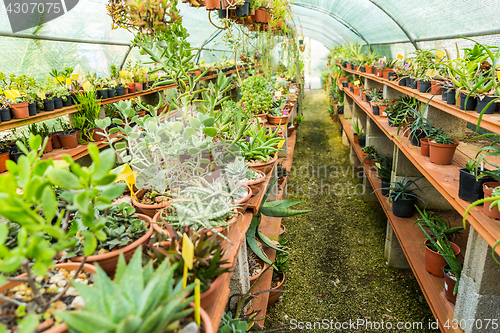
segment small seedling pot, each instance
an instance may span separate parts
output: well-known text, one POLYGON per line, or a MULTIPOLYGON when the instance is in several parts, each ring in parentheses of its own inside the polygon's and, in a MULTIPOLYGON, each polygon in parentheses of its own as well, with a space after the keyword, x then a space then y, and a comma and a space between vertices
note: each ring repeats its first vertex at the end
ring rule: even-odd
MULTIPOLYGON (((424 241, 425 247, 425 267, 428 272, 433 275, 439 277, 444 277, 443 268, 447 264, 446 260, 440 253, 435 251, 431 249, 428 245, 431 244, 429 240, 424 241)), ((459 255, 461 251, 459 247, 455 243, 451 242, 450 243, 456 257, 459 255)))
POLYGON ((59 109, 63 108, 63 103, 62 98, 60 98, 54 97, 53 99, 54 103, 54 107, 55 109, 59 109))
POLYGON ((8 169, 6 167, 6 163, 10 158, 10 154, 9 150, 3 150, 1 151, 0 152, 0 173, 3 172, 4 172, 8 169))
POLYGON ((453 295, 454 289, 456 284, 456 280, 452 279, 449 274, 448 271, 449 271, 451 266, 447 265, 443 267, 444 281, 445 291, 445 295, 446 299, 454 304, 455 304, 457 295, 453 295))
POLYGON ((482 99, 477 99, 477 113, 481 113, 486 108, 484 114, 493 114, 496 108, 497 104, 496 102, 490 104, 490 105, 487 109, 486 107, 491 101, 499 97, 489 96, 487 96, 482 99))
POLYGON ((427 81, 420 81, 419 92, 424 93, 426 93, 430 91, 431 87, 431 82, 427 81))
POLYGON ((53 99, 47 99, 43 100, 44 107, 44 111, 53 111, 55 110, 54 101, 53 99))
POLYGON ((407 200, 405 199, 399 199, 394 201, 393 201, 392 205, 393 213, 395 216, 404 218, 408 218, 413 216, 415 211, 415 207, 416 199, 407 200))
POLYGON ((461 168, 463 169, 459 169, 460 174, 459 177, 459 198, 468 201, 470 204, 484 197, 483 184, 487 182, 492 182, 494 178, 490 177, 483 177, 477 180, 475 175, 471 174, 466 168, 461 168))
POLYGON ((463 110, 475 110, 477 105, 477 101, 476 97, 471 96, 467 99, 467 97, 467 94, 460 92, 460 109, 463 110), (467 100, 467 104, 466 102, 465 104, 466 98, 467 100))
POLYGON ((77 132, 75 131, 68 133, 59 133, 58 135, 61 142, 62 148, 66 148, 69 149, 78 147, 77 132))
POLYGON ((107 99, 108 97, 108 91, 107 89, 103 89, 101 90, 97 90, 97 99, 107 99))
POLYGON ((14 118, 19 119, 29 118, 29 113, 28 102, 21 102, 23 103, 10 104, 10 107, 12 111, 14 118))
POLYGON ((29 117, 33 116, 37 114, 36 102, 34 103, 32 103, 28 105, 29 117))
MULTIPOLYGON (((278 301, 280 296, 283 293, 279 292, 273 291, 269 293, 269 297, 267 307, 271 307, 273 305, 278 301)), ((282 290, 285 280, 285 275, 286 274, 282 273, 282 278, 280 284, 272 289, 273 290, 282 290)))
POLYGON ((10 108, 11 107, 1 108, 0 113, 1 121, 10 121, 11 119, 11 112, 10 108))

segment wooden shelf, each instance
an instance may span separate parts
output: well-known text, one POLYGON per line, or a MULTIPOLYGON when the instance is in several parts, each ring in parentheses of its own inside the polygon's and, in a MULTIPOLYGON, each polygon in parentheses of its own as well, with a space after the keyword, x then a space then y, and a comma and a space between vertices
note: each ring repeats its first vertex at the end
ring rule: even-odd
MULTIPOLYGON (((407 87, 399 86, 398 81, 389 81, 377 76, 373 74, 369 74, 344 68, 342 67, 344 71, 364 77, 380 83, 401 92, 414 97, 422 102, 427 103, 432 96, 432 94, 426 93, 420 93, 418 90, 407 87)), ((441 99, 441 95, 436 95, 430 103, 430 105, 439 109, 442 111, 473 124, 478 124, 479 114, 475 111, 464 111, 455 105, 450 105, 441 99)), ((495 133, 500 134, 500 114, 496 113, 497 114, 486 115, 488 114, 483 115, 480 127, 495 133)))
MULTIPOLYGON (((418 217, 418 212, 412 218, 400 218, 393 215, 388 199, 382 195, 381 191, 376 191, 375 193, 397 237, 402 249, 435 317, 439 322, 440 328, 442 332, 464 332, 460 329, 448 329, 443 326, 447 320, 452 320, 455 306, 445 298, 444 291, 444 279, 434 276, 426 271, 424 259, 425 257, 425 248, 422 244, 425 239, 425 237, 419 227, 413 224, 418 217)), ((360 161, 364 159, 364 155, 359 145, 354 143, 353 135, 349 121, 340 117, 343 128, 350 142, 360 161)), ((369 163, 365 162, 364 164, 366 175, 374 190, 381 188, 381 183, 380 179, 376 178, 376 172, 369 163)), ((461 225, 461 218, 456 214, 448 212, 442 212, 453 227, 461 225)), ((468 234, 467 230, 463 232, 463 237, 457 239, 456 242, 461 249, 463 254, 466 248, 468 234)))
MULTIPOLYGON (((479 148, 470 145, 462 142, 458 146, 451 165, 439 165, 431 163, 428 157, 420 155, 420 147, 414 147, 408 142, 407 138, 403 138, 397 134, 397 128, 389 126, 387 119, 382 117, 373 115, 372 109, 369 103, 362 101, 360 96, 356 96, 345 88, 344 92, 355 101, 358 106, 362 109, 393 142, 422 174, 443 196, 462 217, 471 203, 458 198, 459 182, 459 169, 464 167, 468 160, 474 157, 479 148)), ((500 239, 500 224, 497 220, 490 218, 483 214, 481 206, 473 208, 466 219, 491 247, 500 239)), ((500 255, 500 247, 497 247, 495 252, 500 255)), ((492 162, 497 160, 493 158, 492 162)))
MULTIPOLYGON (((72 105, 61 109, 46 112, 42 111, 37 115, 22 119, 13 119, 9 121, 0 123, 0 132, 16 128, 51 119, 56 118, 77 112, 78 110, 76 105, 72 105)), ((169 85, 161 86, 144 90, 139 92, 131 93, 102 100, 101 105, 111 104, 122 100, 126 100, 155 93, 161 91, 175 88, 176 84, 171 84, 169 85)), ((218 75, 204 76, 200 81, 204 81, 214 79, 218 77, 218 75)), ((230 75, 236 72, 236 69, 225 73, 226 75, 230 75)), ((233 86, 234 89, 237 86, 233 86)), ((251 67, 247 69, 253 68, 251 67)))

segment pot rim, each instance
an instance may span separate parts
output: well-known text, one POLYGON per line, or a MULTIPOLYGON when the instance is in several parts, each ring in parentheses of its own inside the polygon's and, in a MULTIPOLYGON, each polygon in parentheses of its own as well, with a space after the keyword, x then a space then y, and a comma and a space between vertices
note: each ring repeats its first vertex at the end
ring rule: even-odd
POLYGON ((253 170, 261 175, 261 177, 253 180, 249 180, 243 183, 243 184, 248 186, 252 185, 256 185, 261 183, 265 181, 267 176, 263 171, 259 170, 253 170))
POLYGON ((169 201, 158 204, 143 204, 137 201, 135 198, 136 196, 138 199, 140 195, 141 199, 148 189, 141 189, 136 192, 135 193, 135 197, 133 195, 131 198, 132 205, 136 205, 135 206, 140 208, 155 209, 159 209, 167 207, 173 202, 172 198, 168 198, 170 199, 169 201))
POLYGON ((267 166, 273 163, 277 160, 279 154, 275 153, 275 157, 268 162, 256 163, 248 163, 248 165, 250 168, 254 167, 258 167, 267 166))

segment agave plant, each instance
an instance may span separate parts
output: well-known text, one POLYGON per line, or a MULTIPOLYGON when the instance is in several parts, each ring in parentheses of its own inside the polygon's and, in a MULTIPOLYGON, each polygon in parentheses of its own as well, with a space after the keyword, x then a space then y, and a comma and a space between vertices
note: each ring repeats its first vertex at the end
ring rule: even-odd
POLYGON ((94 278, 94 287, 76 283, 72 283, 85 302, 85 307, 77 311, 57 311, 56 313, 63 318, 71 332, 84 333, 105 332, 109 333, 120 332, 137 332, 150 333, 171 332, 179 328, 178 321, 191 313, 192 309, 188 308, 190 303, 195 298, 188 296, 194 288, 194 283, 183 288, 182 281, 175 282, 174 273, 178 265, 171 265, 167 260, 163 262, 155 269, 151 260, 143 269, 142 264, 142 252, 140 248, 135 253, 128 266, 122 254, 120 256, 115 277, 113 282, 99 266, 97 266, 97 274, 94 278))
MULTIPOLYGON (((186 234, 194 245, 194 255, 193 266, 188 277, 188 283, 193 283, 195 279, 199 279, 201 283, 201 291, 203 292, 208 290, 213 279, 223 274, 231 271, 231 268, 227 266, 228 261, 222 259, 224 252, 220 246, 215 233, 209 236, 205 233, 195 231, 189 228, 186 234)), ((171 238, 170 246, 166 248, 161 246, 153 246, 150 255, 158 264, 167 261, 173 264, 178 264, 174 274, 175 278, 182 280, 183 274, 184 260, 182 256, 182 234, 176 232, 171 238)))

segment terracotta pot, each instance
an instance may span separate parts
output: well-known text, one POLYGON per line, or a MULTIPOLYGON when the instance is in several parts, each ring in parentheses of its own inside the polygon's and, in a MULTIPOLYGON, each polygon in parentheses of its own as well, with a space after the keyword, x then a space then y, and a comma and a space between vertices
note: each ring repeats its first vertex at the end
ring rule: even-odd
POLYGON ((4 172, 7 170, 6 165, 6 161, 10 160, 10 155, 9 151, 5 151, 7 152, 0 152, 0 173, 4 172))
POLYGON ((58 133, 61 133, 60 132, 52 134, 52 143, 53 149, 58 149, 62 147, 62 144, 60 139, 58 133))
POLYGON ((353 91, 354 95, 358 96, 359 94, 359 89, 357 87, 353 87, 353 91))
POLYGON ((123 93, 128 94, 129 93, 129 89, 131 89, 127 86, 125 89, 125 92, 123 93))
POLYGON ((135 87, 135 92, 139 92, 143 90, 143 82, 136 82, 134 83, 135 87))
POLYGON ((368 65, 366 65, 364 66, 367 74, 372 74, 372 67, 368 65))
POLYGON ((447 271, 445 271, 450 269, 450 265, 446 265, 443 269, 444 278, 445 294, 446 299, 447 299, 454 304, 455 304, 457 295, 453 295, 454 290, 456 283, 456 281, 449 276, 447 271))
POLYGON ((252 196, 252 192, 253 193, 250 187, 246 185, 244 185, 247 189, 247 194, 244 198, 234 201, 234 204, 239 205, 239 209, 238 207, 237 209, 238 212, 243 212, 245 211, 247 207, 246 203, 249 201, 252 196))
POLYGON ((283 116, 280 117, 276 116, 272 116, 268 114, 267 117, 267 119, 269 124, 278 125, 282 125, 286 124, 290 116, 290 114, 283 116))
MULTIPOLYGON (((45 333, 61 333, 68 332, 67 327, 65 323, 62 323, 58 325, 50 328, 41 332, 45 333)), ((73 271, 78 269, 81 263, 74 263, 68 262, 70 263, 56 264, 55 267, 57 269, 65 269, 68 271, 73 271)), ((11 281, 13 282, 8 282, 0 287, 0 293, 2 293, 23 283, 24 282, 15 282, 11 281)), ((89 273, 93 274, 97 274, 96 268, 92 265, 87 263, 83 266, 82 270, 89 273)), ((20 278, 26 277, 26 272, 18 276, 20 278)))
POLYGON ((252 196, 254 196, 260 193, 263 188, 263 185, 266 179, 266 175, 263 171, 259 170, 257 170, 255 171, 261 175, 261 177, 255 180, 251 180, 244 183, 246 185, 250 188, 252 192, 252 196))
POLYGON ((268 266, 269 265, 265 263, 259 258, 257 258, 257 262, 258 261, 261 263, 262 267, 262 269, 260 273, 252 277, 250 277, 250 286, 254 286, 253 285, 256 281, 262 274, 267 268, 268 266))
MULTIPOLYGON (((425 269, 430 273, 438 277, 444 277, 443 268, 447 263, 443 256, 438 252, 431 249, 427 246, 431 242, 428 240, 424 241, 425 246, 425 269)), ((452 246, 455 256, 459 255, 461 251, 459 247, 454 243, 450 241, 450 245, 452 246)))
POLYGON ((47 142, 46 146, 44 150, 44 154, 47 153, 52 152, 53 150, 53 148, 52 137, 50 136, 47 141, 47 142))
MULTIPOLYGON (((94 255, 87 257, 87 263, 93 264, 96 263, 110 276, 114 276, 120 253, 122 252, 127 263, 130 260, 137 249, 141 245, 145 245, 153 233, 152 221, 150 217, 143 214, 136 214, 139 218, 149 224, 149 230, 141 237, 135 241, 124 248, 107 253, 98 255, 94 255)), ((80 256, 69 259, 74 262, 81 262, 84 257, 80 256)))
POLYGON ((286 230, 286 226, 283 224, 281 224, 280 228, 279 235, 281 235, 285 234, 286 230))
POLYGON ((388 80, 389 76, 389 73, 394 71, 392 70, 394 69, 389 69, 385 68, 383 69, 382 70, 382 75, 384 79, 388 80))
POLYGON ((206 5, 205 3, 206 10, 216 10, 220 9, 220 0, 206 0, 206 5))
MULTIPOLYGON (((490 207, 492 202, 485 202, 483 206, 483 213, 487 216, 494 219, 500 220, 500 211, 498 210, 498 206, 493 207, 490 211, 490 207)), ((483 186, 484 198, 488 198, 492 196, 493 189, 498 186, 500 186, 500 182, 487 182, 483 184, 483 186)))
POLYGON ((59 138, 61 142, 62 148, 68 148, 66 149, 76 148, 78 145, 77 132, 73 132, 75 133, 68 134, 64 134, 62 133, 58 134, 59 138))
POLYGON ((422 138, 424 139, 420 139, 421 147, 421 155, 424 156, 429 156, 429 141, 432 139, 426 138, 422 138))
POLYGON ((253 117, 258 118, 260 122, 261 121, 265 123, 267 123, 267 121, 268 113, 262 113, 264 114, 253 115, 253 117))
POLYGON ((99 142, 104 140, 105 138, 105 136, 97 133, 103 131, 99 128, 93 128, 95 129, 90 129, 89 132, 88 131, 90 138, 91 136, 94 142, 99 142))
POLYGON ((438 85, 438 81, 432 80, 431 83, 431 94, 441 95, 442 94, 442 90, 441 85, 438 85))
POLYGON ((135 83, 129 83, 125 84, 128 86, 128 93, 134 93, 136 92, 135 83))
POLYGON ((224 274, 217 276, 216 278, 211 284, 209 289, 200 295, 201 305, 202 308, 207 308, 212 304, 214 303, 216 299, 219 294, 220 290, 219 286, 220 286, 224 276, 223 277, 224 274))
POLYGON ((383 117, 387 117, 387 114, 384 114, 386 109, 389 107, 387 106, 379 105, 379 116, 383 117))
POLYGON ((276 153, 275 155, 276 156, 269 161, 270 162, 256 163, 249 163, 248 165, 251 169, 255 170, 259 170, 267 174, 272 170, 274 165, 277 160, 278 157, 276 153))
POLYGON ((459 141, 453 140, 454 144, 442 144, 436 143, 432 141, 429 141, 429 150, 430 162, 435 164, 444 165, 448 165, 452 163, 453 158, 456 148, 458 147, 459 141))
MULTIPOLYGON (((271 292, 270 291, 269 296, 267 307, 271 307, 273 305, 277 302, 279 298, 282 293, 280 292, 271 292)), ((282 290, 282 287, 285 281, 285 275, 286 274, 282 273, 283 277, 279 285, 274 288, 271 289, 273 290, 282 290)))
POLYGON ((14 118, 19 119, 29 118, 29 113, 28 102, 21 102, 23 103, 11 104, 10 103, 10 107, 13 114, 14 118))
POLYGON ((353 140, 355 144, 359 144, 359 138, 357 134, 355 132, 353 135, 353 140))
MULTIPOLYGON (((161 209, 170 207, 172 201, 165 202, 160 204, 155 204, 151 205, 147 204, 143 204, 137 201, 133 195, 131 198, 132 205, 140 212, 152 218, 156 215, 157 211, 161 209)), ((135 195, 138 199, 141 199, 146 192, 148 190, 144 189, 143 189, 136 192, 135 195)))
MULTIPOLYGON (((204 332, 207 333, 214 333, 210 316, 207 313, 202 306, 201 308, 200 306, 200 316, 203 323, 204 332)), ((193 301, 190 305, 193 309, 195 306, 194 302, 193 301)))
POLYGON ((255 13, 253 17, 253 21, 259 23, 266 23, 266 9, 262 7, 255 11, 255 13))

